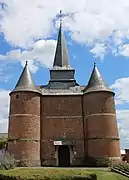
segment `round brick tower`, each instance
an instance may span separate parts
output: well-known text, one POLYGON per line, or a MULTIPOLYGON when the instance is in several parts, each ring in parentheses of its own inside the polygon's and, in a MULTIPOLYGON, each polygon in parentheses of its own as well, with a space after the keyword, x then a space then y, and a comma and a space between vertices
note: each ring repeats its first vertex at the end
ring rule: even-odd
POLYGON ((120 158, 120 147, 118 131, 116 117, 116 113, 114 99, 114 92, 113 92, 108 88, 95 64, 89 81, 87 86, 84 91, 84 96, 83 100, 84 108, 84 119, 85 141, 85 151, 87 156, 96 157, 120 158))
POLYGON ((8 139, 8 151, 15 156, 15 158, 19 163, 20 166, 39 166, 40 164, 40 93, 38 89, 36 87, 32 79, 31 74, 29 70, 26 61, 26 64, 21 75, 19 80, 15 88, 10 94, 10 111, 9 118, 8 139))

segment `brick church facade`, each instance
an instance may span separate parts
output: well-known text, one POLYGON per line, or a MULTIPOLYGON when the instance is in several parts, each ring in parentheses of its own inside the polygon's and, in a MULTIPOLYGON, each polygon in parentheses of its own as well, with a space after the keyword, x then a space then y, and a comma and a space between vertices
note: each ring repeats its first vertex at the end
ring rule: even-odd
POLYGON ((50 79, 47 85, 37 86, 35 85, 28 67, 27 62, 15 88, 10 94, 10 112, 9 117, 8 140, 8 151, 15 156, 16 160, 19 160, 21 166, 78 166, 82 165, 85 158, 89 156, 97 158, 101 157, 120 158, 120 145, 117 124, 116 117, 116 113, 114 101, 114 93, 108 88, 95 64, 89 80, 88 85, 82 86, 77 83, 74 76, 75 70, 69 65, 69 61, 67 48, 64 35, 62 31, 62 24, 60 26, 53 67, 50 71, 50 79))

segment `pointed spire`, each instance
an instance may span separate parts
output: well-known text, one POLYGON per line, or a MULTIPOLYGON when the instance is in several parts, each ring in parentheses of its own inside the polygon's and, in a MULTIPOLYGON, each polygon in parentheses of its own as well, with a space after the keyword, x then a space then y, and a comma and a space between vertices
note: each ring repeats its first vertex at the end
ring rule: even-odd
POLYGON ((69 60, 67 47, 64 34, 62 30, 62 18, 63 14, 62 16, 62 11, 60 11, 60 26, 59 31, 57 44, 55 56, 54 60, 53 67, 56 66, 62 67, 67 66, 69 66, 69 60))
POLYGON ((94 61, 94 65, 92 73, 87 86, 84 90, 84 93, 87 93, 97 91, 106 91, 111 92, 113 93, 109 87, 108 89, 108 87, 101 75, 97 67, 96 68, 96 64, 94 61))
POLYGON ((32 78, 32 76, 28 67, 28 64, 26 60, 26 63, 22 73, 13 91, 11 92, 22 91, 26 91, 39 92, 36 87, 34 82, 32 78))

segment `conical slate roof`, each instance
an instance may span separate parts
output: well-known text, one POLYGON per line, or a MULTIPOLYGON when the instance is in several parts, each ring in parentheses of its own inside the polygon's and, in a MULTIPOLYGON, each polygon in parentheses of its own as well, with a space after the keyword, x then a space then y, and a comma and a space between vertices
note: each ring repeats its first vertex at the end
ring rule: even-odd
POLYGON ((38 92, 39 94, 39 91, 38 91, 32 78, 32 76, 27 64, 27 60, 26 63, 22 73, 13 91, 11 92, 23 91, 27 91, 38 92))
POLYGON ((113 93, 109 87, 107 85, 101 75, 97 67, 96 68, 96 64, 94 62, 94 67, 90 78, 87 86, 84 90, 84 93, 87 93, 97 91, 106 91, 111 92, 113 93))
POLYGON ((60 22, 60 26, 59 31, 57 44, 55 56, 54 60, 53 67, 55 66, 62 67, 67 66, 65 67, 69 66, 69 60, 67 47, 64 34, 62 30, 62 22, 60 22))

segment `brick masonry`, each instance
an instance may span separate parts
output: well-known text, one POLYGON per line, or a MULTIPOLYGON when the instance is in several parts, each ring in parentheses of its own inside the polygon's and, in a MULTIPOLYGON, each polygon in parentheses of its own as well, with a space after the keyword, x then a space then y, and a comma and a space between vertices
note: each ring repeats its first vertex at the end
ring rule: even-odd
POLYGON ((37 93, 30 92, 24 93, 25 92, 21 92, 19 93, 13 93, 12 92, 10 102, 11 100, 10 106, 9 127, 8 134, 9 138, 8 143, 8 149, 11 154, 14 154, 16 159, 19 160, 21 165, 26 166, 36 166, 40 165, 40 95, 39 97, 37 93))
POLYGON ((114 100, 113 94, 110 92, 93 92, 95 93, 90 93, 85 95, 84 98, 84 110, 85 124, 86 134, 87 144, 88 154, 91 156, 96 156, 94 157, 101 156, 116 157, 120 157, 120 148, 118 131, 116 119, 116 114, 114 100))
MULTIPOLYGON (((41 159, 45 162, 49 163, 49 156, 53 159, 55 156, 55 148, 53 144, 53 141, 57 139, 62 137, 66 137, 71 140, 74 144, 75 148, 78 153, 77 152, 76 158, 81 159, 84 157, 84 149, 83 130, 82 111, 81 96, 50 96, 52 97, 47 96, 43 96, 42 100, 42 104, 41 127, 42 131, 41 132, 41 159)), ((45 165, 44 162, 43 165, 45 165)))
POLYGON ((96 157, 120 157, 119 137, 118 132, 116 119, 116 115, 114 102, 114 98, 112 93, 105 92, 97 93, 91 93, 84 95, 68 95, 48 96, 44 96, 40 97, 37 93, 29 92, 21 92, 17 93, 11 93, 10 104, 9 129, 9 140, 8 151, 14 154, 17 160, 20 160, 22 166, 36 166, 40 165, 40 159, 42 166, 58 166, 58 146, 54 146, 54 141, 58 139, 66 139, 72 144, 67 144, 70 149, 70 158, 71 165, 82 165, 84 158, 88 155, 96 157))

